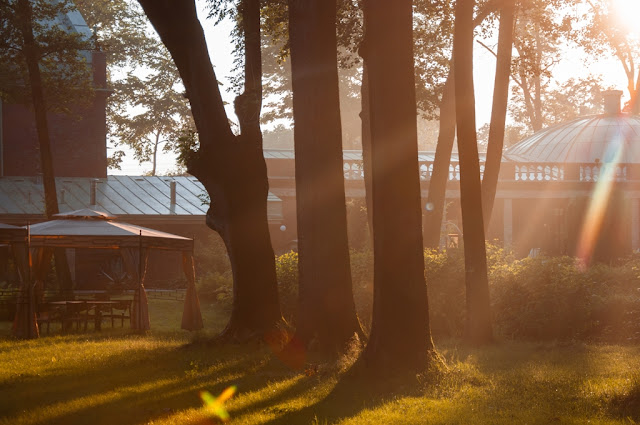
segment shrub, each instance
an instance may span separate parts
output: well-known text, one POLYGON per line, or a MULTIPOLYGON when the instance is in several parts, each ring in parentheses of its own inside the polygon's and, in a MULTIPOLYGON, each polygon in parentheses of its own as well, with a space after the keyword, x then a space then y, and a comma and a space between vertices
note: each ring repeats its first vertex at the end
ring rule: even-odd
POLYGON ((425 250, 425 278, 428 290, 431 329, 434 334, 446 336, 460 336, 464 327, 465 307, 464 264, 464 256, 461 247, 445 250, 425 250))
POLYGON ((212 302, 219 302, 223 304, 227 304, 227 307, 230 307, 233 295, 233 280, 230 272, 226 273, 221 273, 213 271, 215 272, 208 272, 203 276, 195 280, 198 293, 200 299, 212 302))
POLYGON ((373 253, 369 250, 359 251, 351 250, 350 257, 353 294, 357 312, 365 332, 370 331, 373 303, 373 253))
MULTIPOLYGON (((640 341, 640 256, 631 257, 614 265, 597 264, 583 272, 573 257, 543 257, 516 259, 512 253, 489 243, 487 249, 488 272, 494 329, 497 336, 508 338, 546 340, 586 339, 612 342, 640 341)), ((462 336, 466 314, 464 256, 461 247, 444 250, 425 251, 425 278, 428 290, 431 328, 435 336, 462 336)), ((373 255, 370 250, 351 251, 350 255, 354 298, 358 314, 366 331, 370 329, 373 298, 373 255)), ((276 268, 282 311, 287 320, 294 324, 298 306, 298 254, 293 251, 276 257, 276 268)), ((232 277, 225 258, 221 260, 209 260, 205 274, 196 281, 202 299, 231 304, 232 298, 232 277)), ((218 252, 220 246, 214 246, 210 250, 218 252)))
POLYGON ((297 314, 298 290, 298 253, 294 251, 289 252, 276 257, 276 271, 278 283, 281 306, 282 311, 285 318, 289 323, 295 323, 295 319, 297 314))

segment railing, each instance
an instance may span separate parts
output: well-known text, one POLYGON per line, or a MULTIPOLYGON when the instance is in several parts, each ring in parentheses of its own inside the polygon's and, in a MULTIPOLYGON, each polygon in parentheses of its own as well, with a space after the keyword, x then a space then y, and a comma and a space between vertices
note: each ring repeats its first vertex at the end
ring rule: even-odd
MULTIPOLYGON (((537 182, 554 181, 569 181, 596 182, 604 178, 619 181, 638 180, 640 176, 633 178, 629 175, 629 164, 608 165, 600 163, 568 164, 560 163, 520 163, 506 162, 502 164, 500 180, 507 180, 537 182)), ((344 160, 344 175, 346 180, 363 180, 364 172, 361 160, 344 160)), ((420 181, 429 181, 433 175, 434 161, 419 161, 420 181)), ((460 167, 458 161, 450 161, 448 181, 460 181, 460 167)), ((484 172, 485 164, 481 162, 480 167, 481 177, 484 172)))
MULTIPOLYGON (((364 173, 361 160, 344 160, 344 175, 346 180, 362 180, 364 177, 364 173)), ((430 180, 433 173, 433 161, 420 161, 419 165, 420 173, 420 181, 426 181, 430 180)), ((455 181, 460 181, 460 170, 458 161, 452 161, 449 166, 449 175, 448 180, 455 181)), ((484 173, 484 163, 481 163, 480 167, 481 175, 484 173)))
POLYGON ((559 165, 545 164, 515 164, 515 171, 514 180, 519 181, 560 181, 565 180, 565 172, 563 163, 559 165))

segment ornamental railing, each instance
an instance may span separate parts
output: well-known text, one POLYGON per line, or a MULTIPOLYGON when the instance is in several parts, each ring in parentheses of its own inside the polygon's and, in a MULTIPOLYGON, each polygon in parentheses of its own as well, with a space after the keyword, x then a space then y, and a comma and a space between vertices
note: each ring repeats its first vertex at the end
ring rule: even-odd
MULTIPOLYGON (((526 163, 504 162, 501 167, 500 180, 527 181, 531 182, 562 181, 596 182, 603 179, 619 181, 640 180, 640 165, 635 177, 631 176, 630 169, 636 165, 624 164, 585 163, 581 164, 570 163, 526 163)), ((344 175, 346 180, 363 180, 364 172, 361 160, 344 160, 344 175)), ((420 181, 429 181, 433 175, 434 161, 419 161, 420 181)), ((460 181, 460 166, 458 161, 450 161, 448 181, 460 181)), ((485 164, 481 162, 480 167, 481 177, 484 172, 485 164)))

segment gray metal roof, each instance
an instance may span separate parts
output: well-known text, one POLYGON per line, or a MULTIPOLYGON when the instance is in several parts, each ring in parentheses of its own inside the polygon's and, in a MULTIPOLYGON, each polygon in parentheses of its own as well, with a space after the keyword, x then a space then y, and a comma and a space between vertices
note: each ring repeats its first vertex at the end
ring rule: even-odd
MULTIPOLYGON (((166 177, 131 176, 110 176, 100 179, 73 177, 75 178, 55 178, 60 212, 62 213, 89 207, 90 203, 91 182, 96 180, 96 204, 91 207, 119 217, 132 216, 147 216, 151 217, 170 216, 204 216, 209 206, 202 203, 207 196, 203 186, 195 177, 186 176, 166 177), (176 181, 176 203, 171 205, 170 181, 176 181)), ((1 177, 0 182, 0 215, 44 215, 44 195, 42 183, 31 177, 1 177)), ((269 219, 277 220, 282 218, 281 200, 269 192, 268 201, 268 209, 269 219)))
POLYGON ((534 134, 508 149, 504 155, 508 160, 523 162, 579 163, 609 162, 615 160, 620 163, 640 163, 640 117, 627 115, 600 115, 578 118, 568 122, 550 127, 534 134))

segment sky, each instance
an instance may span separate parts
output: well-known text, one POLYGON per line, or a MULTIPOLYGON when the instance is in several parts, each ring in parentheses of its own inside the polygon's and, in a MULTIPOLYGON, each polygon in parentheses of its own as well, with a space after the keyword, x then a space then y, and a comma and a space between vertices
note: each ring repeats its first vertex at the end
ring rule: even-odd
MULTIPOLYGON (((223 85, 221 89, 222 95, 227 104, 227 115, 233 119, 235 118, 232 105, 235 94, 226 90, 229 86, 228 77, 232 74, 233 64, 233 44, 229 36, 233 28, 232 22, 226 20, 217 25, 211 20, 206 19, 206 12, 203 7, 203 2, 199 2, 199 17, 204 30, 209 50, 209 54, 218 79, 223 85)), ((628 98, 626 91, 626 76, 619 62, 613 58, 606 60, 602 59, 597 62, 587 61, 586 56, 571 49, 553 69, 554 75, 558 81, 564 81, 572 77, 585 77, 590 74, 600 74, 604 76, 604 87, 608 86, 625 91, 623 102, 628 98)), ((489 122, 490 118, 494 76, 495 70, 495 57, 484 48, 476 44, 474 51, 474 79, 476 103, 476 123, 478 128, 489 122)), ((132 153, 128 152, 121 166, 122 170, 109 170, 109 174, 138 175, 148 172, 151 168, 151 163, 140 164, 133 157, 132 153)), ((164 174, 176 169, 174 154, 160 153, 158 161, 158 174, 164 174)), ((622 4, 631 4, 637 6, 637 14, 633 19, 640 15, 640 0, 614 0, 622 4)), ((483 40, 485 44, 495 47, 495 40, 483 40)))

